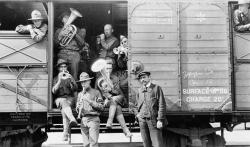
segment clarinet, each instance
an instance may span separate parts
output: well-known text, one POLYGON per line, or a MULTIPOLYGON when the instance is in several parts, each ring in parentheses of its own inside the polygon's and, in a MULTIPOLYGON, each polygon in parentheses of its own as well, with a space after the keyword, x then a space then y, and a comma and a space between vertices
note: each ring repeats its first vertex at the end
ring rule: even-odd
MULTIPOLYGON (((79 111, 77 119, 80 120, 81 120, 81 115, 83 107, 83 98, 84 97, 80 97, 80 102, 79 100, 80 106, 79 111)), ((84 96, 85 93, 86 95, 86 93, 85 89, 82 93, 82 96, 84 96)))

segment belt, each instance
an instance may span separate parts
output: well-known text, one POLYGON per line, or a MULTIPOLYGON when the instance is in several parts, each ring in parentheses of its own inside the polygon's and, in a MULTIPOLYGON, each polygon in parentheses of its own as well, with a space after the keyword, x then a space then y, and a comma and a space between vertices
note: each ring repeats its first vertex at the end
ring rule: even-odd
POLYGON ((95 114, 97 115, 90 114, 86 114, 82 117, 99 117, 99 115, 95 114))
POLYGON ((61 49, 61 51, 68 51, 79 52, 81 50, 68 49, 61 49))

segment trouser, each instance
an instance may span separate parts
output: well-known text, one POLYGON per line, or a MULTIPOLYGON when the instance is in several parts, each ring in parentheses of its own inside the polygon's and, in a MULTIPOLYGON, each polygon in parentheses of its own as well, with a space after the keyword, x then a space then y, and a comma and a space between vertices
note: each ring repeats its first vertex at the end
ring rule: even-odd
POLYGON ((100 126, 100 120, 99 116, 88 116, 86 117, 82 117, 81 124, 81 132, 83 140, 83 147, 98 147, 99 130, 100 126))
POLYGON ((58 55, 59 60, 60 59, 63 59, 69 63, 70 71, 70 73, 75 80, 79 79, 78 78, 77 76, 78 74, 79 66, 80 58, 80 54, 76 51, 72 51, 66 50, 68 51, 62 50, 61 50, 58 55))
POLYGON ((146 118, 145 119, 139 118, 138 117, 139 122, 140 130, 143 142, 144 147, 164 147, 162 134, 162 130, 158 129, 155 127, 153 125, 151 120, 146 118))
POLYGON ((112 100, 110 100, 109 107, 109 117, 107 123, 107 124, 111 125, 113 122, 114 117, 116 117, 117 121, 118 121, 122 128, 124 133, 126 134, 129 133, 129 129, 127 128, 126 124, 122 111, 122 107, 114 101, 112 100))
POLYGON ((71 99, 63 98, 57 98, 56 101, 57 108, 58 106, 61 110, 63 125, 63 135, 66 136, 68 135, 69 125, 70 121, 76 121, 76 120, 73 115, 71 107, 72 100, 71 99))

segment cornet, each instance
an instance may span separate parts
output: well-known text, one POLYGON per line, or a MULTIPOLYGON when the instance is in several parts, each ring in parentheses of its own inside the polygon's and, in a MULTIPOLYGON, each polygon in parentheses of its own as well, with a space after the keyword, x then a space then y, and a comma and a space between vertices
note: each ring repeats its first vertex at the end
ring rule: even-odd
POLYGON ((69 44, 69 43, 73 38, 76 34, 77 30, 76 26, 71 24, 77 17, 82 17, 82 15, 76 10, 72 8, 70 8, 71 13, 69 17, 67 22, 65 24, 61 31, 61 32, 65 32, 63 33, 68 35, 63 36, 60 40, 60 44, 61 46, 65 46, 69 44))
POLYGON ((65 79, 63 80, 70 78, 70 75, 68 71, 66 70, 61 72, 63 73, 62 78, 63 79, 65 79))

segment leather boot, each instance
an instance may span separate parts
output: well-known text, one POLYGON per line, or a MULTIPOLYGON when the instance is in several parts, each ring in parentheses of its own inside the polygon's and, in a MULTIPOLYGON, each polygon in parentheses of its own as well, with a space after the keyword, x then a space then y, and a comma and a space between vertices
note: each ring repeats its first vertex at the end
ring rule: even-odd
POLYGON ((120 124, 123 131, 126 137, 131 137, 132 135, 127 126, 126 127, 126 123, 123 115, 121 106, 118 105, 116 112, 116 118, 119 123, 120 124))

